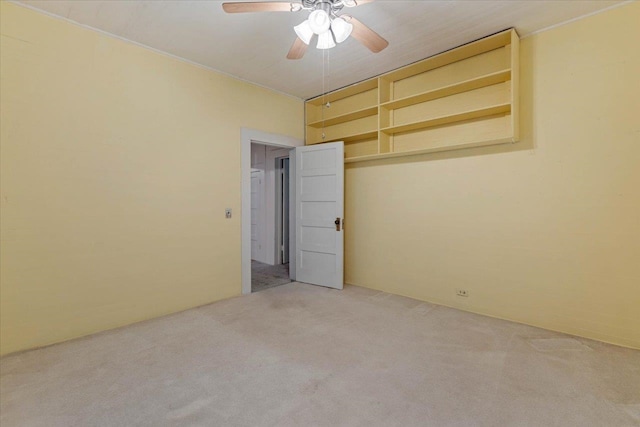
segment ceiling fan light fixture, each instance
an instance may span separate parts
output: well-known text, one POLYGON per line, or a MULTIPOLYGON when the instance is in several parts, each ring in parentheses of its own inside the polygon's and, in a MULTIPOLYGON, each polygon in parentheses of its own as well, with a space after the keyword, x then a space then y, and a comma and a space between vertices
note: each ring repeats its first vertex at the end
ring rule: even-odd
POLYGON ((349 37, 353 29, 353 24, 346 22, 342 17, 337 17, 332 21, 331 25, 331 29, 335 37, 335 41, 338 43, 342 43, 349 37))
POLYGON ((306 44, 309 45, 310 41, 314 34, 313 30, 312 30, 308 20, 305 21, 298 25, 293 28, 299 38, 306 44))
POLYGON ((331 24, 331 20, 327 12, 321 9, 317 9, 310 13, 308 20, 311 30, 316 34, 320 35, 324 33, 329 29, 331 24))
POLYGON ((321 50, 333 48, 337 45, 334 41, 333 36, 331 30, 328 30, 323 33, 319 34, 318 39, 317 45, 317 49, 323 49, 321 50))

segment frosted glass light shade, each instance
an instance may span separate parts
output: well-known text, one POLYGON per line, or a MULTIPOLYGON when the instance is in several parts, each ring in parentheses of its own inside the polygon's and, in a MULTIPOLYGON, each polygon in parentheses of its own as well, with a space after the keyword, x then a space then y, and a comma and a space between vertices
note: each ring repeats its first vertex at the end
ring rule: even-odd
POLYGON ((322 9, 312 11, 308 17, 308 21, 311 29, 314 33, 319 35, 324 33, 330 28, 331 22, 329 15, 322 9))
POLYGON ((318 36, 317 48, 320 49, 328 49, 332 48, 336 46, 335 42, 334 42, 332 34, 330 30, 328 30, 318 36))
POLYGON ((308 46, 314 33, 311 28, 307 19, 304 22, 294 27, 294 30, 299 38, 308 46))
POLYGON ((353 25, 347 22, 341 18, 335 18, 331 24, 331 29, 335 37, 335 41, 338 43, 341 43, 347 39, 350 35, 353 29, 353 25))

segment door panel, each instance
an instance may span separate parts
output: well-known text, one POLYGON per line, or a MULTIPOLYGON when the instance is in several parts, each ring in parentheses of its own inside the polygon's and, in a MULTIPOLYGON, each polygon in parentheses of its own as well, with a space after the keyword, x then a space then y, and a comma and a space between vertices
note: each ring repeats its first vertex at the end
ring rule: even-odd
POLYGON ((344 213, 344 146, 341 142, 296 148, 295 174, 296 182, 296 271, 297 281, 340 289, 343 289, 344 265, 343 259, 344 245, 344 235, 341 225, 344 213), (336 228, 336 218, 340 225, 336 228))

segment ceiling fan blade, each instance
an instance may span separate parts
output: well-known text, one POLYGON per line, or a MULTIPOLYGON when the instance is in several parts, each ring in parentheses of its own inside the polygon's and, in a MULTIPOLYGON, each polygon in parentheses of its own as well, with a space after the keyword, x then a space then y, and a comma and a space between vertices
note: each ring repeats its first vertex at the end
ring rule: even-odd
POLYGON ((307 49, 307 45, 298 37, 297 37, 287 55, 287 59, 295 60, 300 59, 303 57, 307 49))
POLYGON ((223 10, 228 13, 262 12, 288 12, 302 10, 302 4, 294 2, 275 2, 266 1, 262 2, 228 2, 222 4, 223 10))
POLYGON ((359 41, 374 53, 378 53, 387 47, 389 43, 381 36, 352 16, 349 21, 353 26, 353 30, 351 34, 352 37, 359 41))

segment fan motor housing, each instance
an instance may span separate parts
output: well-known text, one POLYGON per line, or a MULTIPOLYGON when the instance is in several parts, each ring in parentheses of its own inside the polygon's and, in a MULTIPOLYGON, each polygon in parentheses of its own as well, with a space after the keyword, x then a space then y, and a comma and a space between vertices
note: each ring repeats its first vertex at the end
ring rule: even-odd
POLYGON ((330 14, 340 11, 344 6, 341 0, 302 0, 302 4, 304 9, 320 10, 320 9, 330 14))

